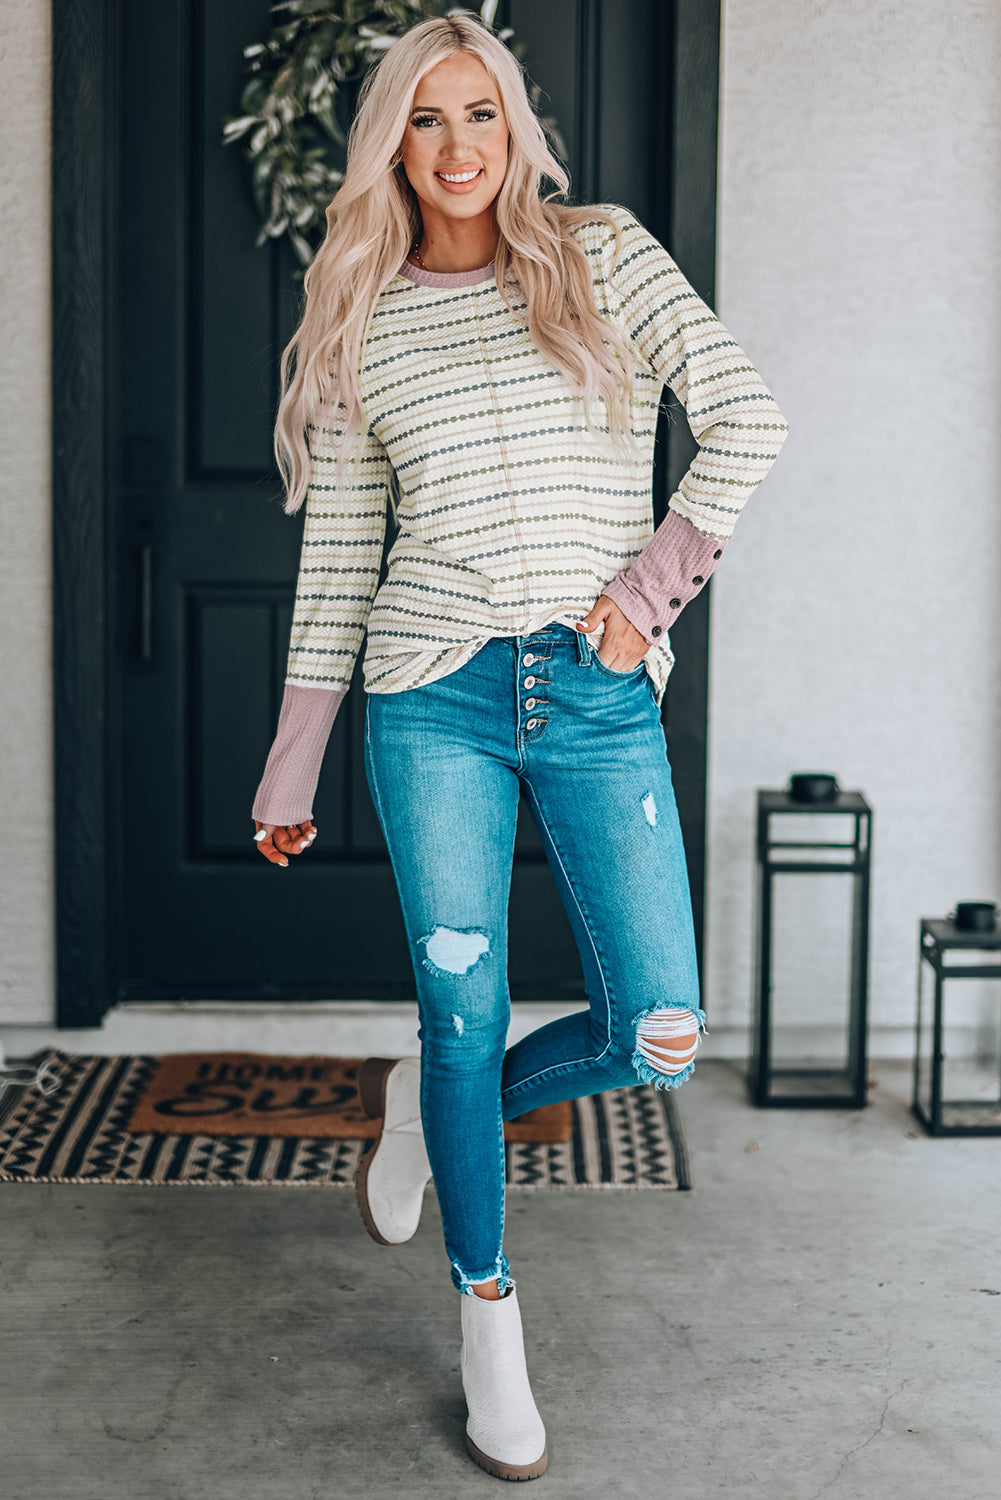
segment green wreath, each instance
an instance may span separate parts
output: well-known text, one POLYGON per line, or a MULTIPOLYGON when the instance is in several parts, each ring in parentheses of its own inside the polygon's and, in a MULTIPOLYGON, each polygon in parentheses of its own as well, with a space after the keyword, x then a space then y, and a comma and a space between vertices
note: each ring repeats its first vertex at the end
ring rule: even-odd
MULTIPOLYGON (((243 48, 251 78, 242 91, 239 116, 223 116, 223 144, 231 144, 249 135, 245 155, 251 166, 253 199, 263 224, 255 245, 287 235, 303 267, 310 262, 326 231, 326 208, 343 179, 348 131, 359 87, 367 71, 400 34, 421 20, 456 11, 446 0, 342 0, 336 8, 325 0, 281 0, 270 9, 289 12, 288 22, 274 26, 266 40, 243 48)), ((566 160, 567 150, 552 117, 540 119, 556 153, 566 160)), ((499 0, 482 0, 479 17, 491 29, 499 0)), ((541 89, 532 83, 528 94, 538 114, 541 89)), ((510 50, 521 61, 525 44, 513 43, 510 50)), ((495 34, 506 43, 514 31, 508 26, 495 34)))

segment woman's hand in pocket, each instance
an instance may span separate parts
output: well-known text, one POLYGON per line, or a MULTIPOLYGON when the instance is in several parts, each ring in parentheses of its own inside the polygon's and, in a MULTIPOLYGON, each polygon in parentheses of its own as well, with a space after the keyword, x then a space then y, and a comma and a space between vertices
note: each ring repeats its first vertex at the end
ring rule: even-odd
POLYGON ((599 623, 604 622, 602 640, 598 655, 601 662, 614 671, 629 672, 636 668, 650 649, 649 644, 630 622, 611 598, 601 594, 584 620, 576 623, 575 629, 583 633, 590 633, 597 629, 599 623))
POLYGON ((262 854, 269 862, 283 867, 288 865, 288 856, 301 853, 311 845, 318 833, 310 819, 295 825, 281 825, 263 824, 255 819, 255 839, 262 854))

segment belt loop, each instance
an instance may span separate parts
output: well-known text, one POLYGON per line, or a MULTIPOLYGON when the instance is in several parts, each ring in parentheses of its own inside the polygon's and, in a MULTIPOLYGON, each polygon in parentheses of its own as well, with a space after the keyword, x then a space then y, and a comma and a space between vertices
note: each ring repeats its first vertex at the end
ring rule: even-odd
POLYGON ((578 655, 578 664, 582 666, 591 666, 591 647, 586 635, 583 631, 575 629, 574 632, 577 641, 578 655))

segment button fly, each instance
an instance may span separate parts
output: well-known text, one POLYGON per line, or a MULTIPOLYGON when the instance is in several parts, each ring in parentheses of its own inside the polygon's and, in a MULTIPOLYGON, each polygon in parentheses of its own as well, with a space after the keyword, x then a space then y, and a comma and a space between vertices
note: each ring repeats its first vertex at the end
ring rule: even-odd
POLYGON ((523 657, 523 664, 527 667, 531 667, 536 659, 535 654, 528 652, 523 657))
POLYGON ((537 679, 534 676, 530 675, 524 680, 524 685, 525 689, 530 689, 534 687, 537 679))
POLYGON ((525 705, 526 710, 531 711, 536 706, 537 700, 533 697, 531 697, 526 700, 525 705))
POLYGON ((526 729, 531 730, 538 726, 539 720, 532 718, 527 721, 526 725, 526 729))

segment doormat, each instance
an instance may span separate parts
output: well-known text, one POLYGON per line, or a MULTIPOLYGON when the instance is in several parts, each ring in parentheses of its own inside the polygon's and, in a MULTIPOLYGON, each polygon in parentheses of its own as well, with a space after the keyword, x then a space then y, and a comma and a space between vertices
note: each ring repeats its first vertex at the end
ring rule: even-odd
MULTIPOLYGON (((147 1133, 328 1138, 372 1140, 382 1117, 372 1118, 363 1112, 356 1083, 363 1059, 322 1056, 281 1056, 246 1052, 166 1054, 158 1059, 157 1066, 138 1096, 125 1128, 132 1133, 147 1133)), ((504 1125, 505 1139, 545 1143, 571 1140, 573 1124, 568 1100, 528 1112, 504 1125)))
MULTIPOLYGON (((378 1135, 378 1121, 357 1113, 369 1132, 364 1136, 316 1134, 314 1118, 301 1121, 298 1134, 201 1131, 129 1128, 136 1111, 165 1058, 146 1055, 93 1056, 44 1049, 23 1064, 24 1071, 43 1080, 43 1087, 24 1086, 0 1124, 0 1181, 196 1185, 353 1186, 355 1167, 378 1135)), ((686 1145, 673 1093, 638 1084, 568 1102, 572 1130, 567 1140, 518 1140, 505 1138, 507 1182, 510 1187, 687 1189, 691 1186, 686 1145)), ((357 1071, 360 1060, 340 1059, 346 1089, 348 1068, 357 1071)), ((290 1059, 266 1058, 287 1065, 290 1059)), ((238 1091, 244 1103, 249 1091, 238 1091)))

